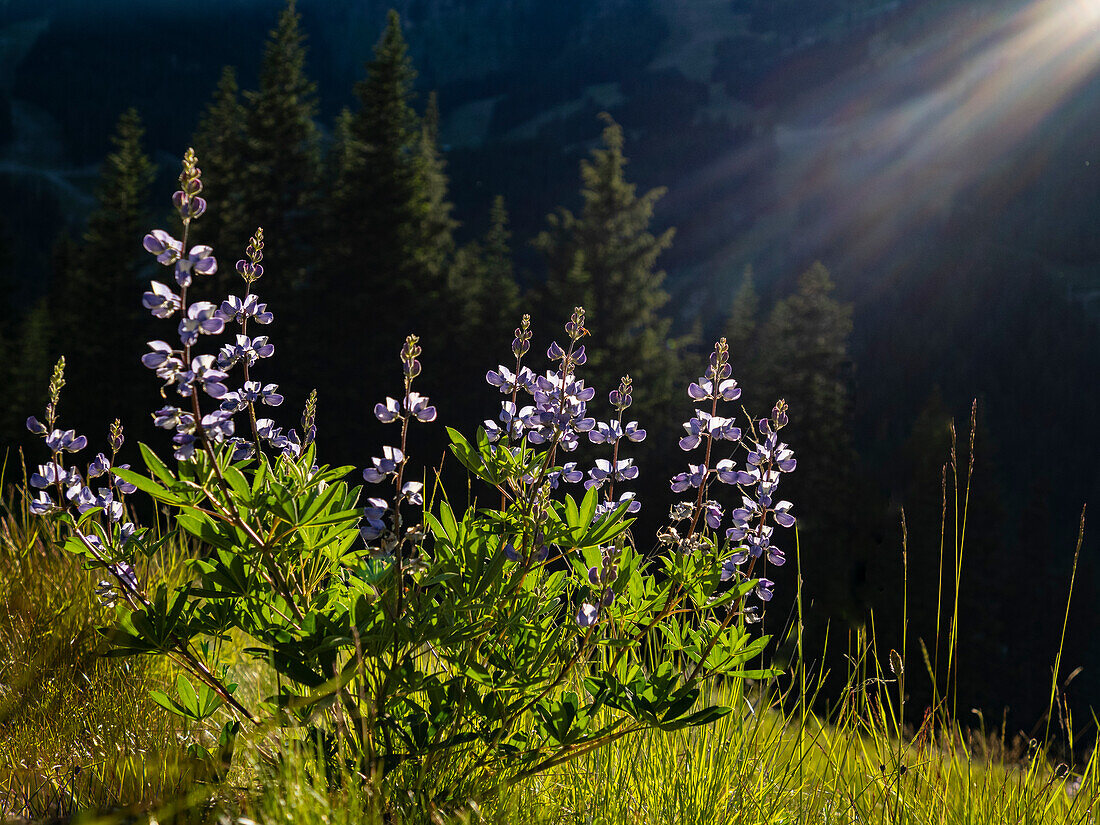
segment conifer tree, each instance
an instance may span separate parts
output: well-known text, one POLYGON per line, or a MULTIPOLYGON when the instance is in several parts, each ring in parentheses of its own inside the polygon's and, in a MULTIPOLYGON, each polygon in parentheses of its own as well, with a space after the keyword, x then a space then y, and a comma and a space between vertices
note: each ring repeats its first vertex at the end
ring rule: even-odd
POLYGON ((821 493, 833 486, 839 474, 847 473, 851 463, 851 410, 847 383, 849 366, 848 343, 852 328, 852 305, 838 302, 833 296, 835 286, 827 269, 818 261, 799 277, 796 293, 777 302, 760 332, 759 349, 759 394, 769 402, 782 396, 790 407, 789 441, 800 446, 799 478, 791 484, 821 493))
POLYGON ((319 194, 321 166, 319 132, 314 121, 317 111, 316 88, 305 72, 306 49, 295 0, 289 0, 268 38, 261 67, 258 90, 246 92, 246 179, 243 183, 244 209, 250 224, 247 233, 262 225, 265 232, 265 297, 276 300, 305 281, 311 225, 319 194))
POLYGON ((352 115, 342 115, 336 126, 333 193, 329 201, 329 224, 340 232, 327 249, 325 268, 327 312, 336 339, 328 349, 353 369, 369 381, 374 369, 382 370, 404 335, 416 326, 426 351, 442 344, 454 326, 456 312, 447 302, 448 272, 454 257, 452 207, 447 198, 447 179, 438 145, 437 115, 432 104, 424 121, 413 108, 415 74, 397 15, 392 10, 363 80, 355 86, 360 108, 352 115), (369 317, 371 335, 352 335, 347 332, 369 317))
POLYGON ((565 208, 548 217, 549 226, 534 240, 548 267, 542 316, 557 323, 577 305, 586 307, 589 328, 599 345, 593 347, 586 370, 596 388, 604 390, 614 387, 622 375, 630 374, 634 380, 635 400, 639 416, 658 416, 649 422, 652 427, 666 422, 675 384, 680 378, 680 341, 669 339, 670 320, 658 314, 669 298, 661 287, 665 273, 656 268, 657 257, 670 246, 674 230, 668 229, 655 236, 649 230, 655 204, 666 190, 655 188, 638 197, 635 184, 625 181, 622 128, 608 115, 604 114, 603 146, 581 162, 583 208, 578 216, 565 208))
MULTIPOLYGON (((223 70, 212 100, 199 122, 193 142, 203 173, 204 197, 214 206, 195 227, 199 238, 213 246, 216 254, 226 262, 242 249, 255 225, 247 214, 244 202, 246 177, 244 167, 247 154, 245 124, 247 111, 241 102, 235 68, 226 65, 223 70)), ((223 266, 215 277, 215 285, 221 292, 230 282, 231 267, 223 266)))
POLYGON ((747 385, 752 383, 748 374, 754 359, 753 345, 757 328, 757 315, 759 311, 759 297, 755 287, 753 269, 750 264, 745 267, 741 283, 733 298, 723 333, 729 346, 730 361, 734 374, 741 383, 747 385))
POLYGON ((463 359, 478 364, 495 357, 515 326, 519 315, 519 289, 515 280, 510 241, 511 233, 508 226, 508 215, 503 197, 497 195, 491 207, 489 229, 480 241, 473 241, 458 250, 449 274, 448 289, 452 306, 458 308, 455 334, 457 339, 470 342, 469 352, 463 354, 463 359))
POLYGON ((109 416, 142 372, 140 358, 143 349, 138 331, 142 315, 140 304, 144 258, 140 240, 148 230, 148 198, 156 169, 142 148, 144 129, 137 111, 131 108, 121 116, 112 141, 114 149, 103 162, 97 189, 97 203, 88 220, 82 243, 73 250, 63 241, 54 261, 59 265, 51 303, 55 311, 57 347, 71 363, 69 394, 86 406, 81 420, 89 426, 106 426, 109 416))
POLYGON ((391 12, 364 79, 355 86, 360 106, 340 137, 337 174, 332 207, 344 229, 344 241, 336 246, 346 258, 340 262, 337 284, 351 292, 368 294, 372 306, 425 307, 441 294, 446 265, 453 247, 451 205, 447 199, 447 180, 438 147, 437 114, 432 103, 423 122, 413 109, 415 73, 396 12, 391 12))

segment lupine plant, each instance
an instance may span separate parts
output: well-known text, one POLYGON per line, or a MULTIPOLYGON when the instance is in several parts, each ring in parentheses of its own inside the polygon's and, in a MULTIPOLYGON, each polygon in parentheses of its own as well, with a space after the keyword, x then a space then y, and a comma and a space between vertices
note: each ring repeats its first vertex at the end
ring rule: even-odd
POLYGON ((190 227, 206 210, 196 158, 189 150, 173 201, 182 226, 181 239, 156 229, 143 242, 175 284, 154 281, 141 300, 154 317, 177 323, 175 339, 151 341, 143 362, 162 382, 155 424, 172 433, 173 463, 141 444, 145 474, 114 462, 124 437, 117 421, 109 433, 110 456, 99 452, 82 474, 70 457, 87 448, 87 439, 58 424, 64 361, 54 370, 44 424, 31 417, 27 426, 44 438, 51 457, 31 478, 34 513, 65 525, 66 547, 105 577, 97 589, 118 611, 113 644, 118 655, 167 654, 182 668, 175 693, 153 692, 160 705, 194 720, 222 719, 222 735, 208 755, 227 762, 241 725, 294 729, 378 788, 439 788, 440 776, 463 776, 449 789, 487 793, 645 728, 670 730, 707 723, 730 709, 699 703, 703 682, 714 677, 738 680, 767 672, 749 669, 768 641, 748 628, 774 590, 763 569, 785 559, 772 540, 774 526, 791 527, 790 502, 775 500, 780 477, 796 466, 790 449, 777 438, 788 419, 783 401, 746 433, 718 408, 739 398, 724 339, 715 346, 706 373, 687 387, 696 408, 679 446, 703 457, 671 480, 671 489, 692 495, 674 506, 656 558, 645 558, 628 538, 639 500, 621 487, 640 473, 624 449, 647 436, 637 421, 624 419, 634 391, 629 376, 609 393, 606 421, 589 413, 597 391, 585 385, 585 312, 576 307, 561 339, 548 345, 549 368, 538 374, 527 363, 534 333, 525 315, 512 340, 513 364, 488 371, 485 379, 503 395, 499 414, 469 438, 449 427, 450 449, 475 480, 476 503, 459 512, 437 483, 431 496, 410 456, 416 428, 435 423, 437 409, 414 388, 422 369, 418 338, 410 334, 400 350, 401 392, 374 405, 373 415, 396 432, 361 474, 373 496, 347 481, 354 468, 316 464, 316 392, 310 395, 298 430, 285 431, 259 411, 283 403, 277 385, 254 380, 250 368, 275 352, 267 335, 251 337, 250 326, 275 320, 253 288, 263 275, 263 233, 258 229, 237 267, 245 293, 215 302, 192 298, 218 265, 209 246, 187 246, 190 227), (194 536, 205 549, 190 561, 190 579, 174 588, 147 585, 148 559, 174 530, 194 536), (231 637, 246 639, 245 651, 272 677, 270 694, 248 703, 239 697, 223 652, 231 637), (127 497, 139 491, 175 513, 172 531, 159 535, 130 521, 127 497), (590 468, 565 459, 584 439, 608 451, 590 468), (717 491, 728 487, 738 504, 726 519, 717 491), (199 351, 231 330, 231 341, 199 351))

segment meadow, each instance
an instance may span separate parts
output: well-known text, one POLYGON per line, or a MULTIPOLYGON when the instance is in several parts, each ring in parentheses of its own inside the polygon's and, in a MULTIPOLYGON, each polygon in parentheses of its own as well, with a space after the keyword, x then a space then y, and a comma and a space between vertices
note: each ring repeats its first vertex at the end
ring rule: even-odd
MULTIPOLYGON (((33 517, 10 485, 0 522, 0 663, 0 813, 5 821, 294 823, 436 822, 551 823, 1092 823, 1100 786, 1093 719, 1082 727, 1060 711, 1058 682, 1052 682, 1051 713, 1036 740, 993 724, 963 726, 946 690, 917 726, 902 723, 906 680, 930 678, 925 660, 886 648, 869 629, 836 633, 830 643, 847 647, 849 667, 829 696, 822 696, 821 651, 802 650, 799 616, 786 630, 795 652, 784 674, 765 680, 719 681, 707 686, 735 711, 705 726, 674 732, 651 730, 634 734, 508 787, 490 798, 471 797, 442 811, 423 804, 425 788, 386 788, 387 800, 371 794, 360 776, 333 770, 291 730, 275 730, 237 747, 244 754, 224 776, 211 776, 210 763, 195 757, 188 747, 213 745, 217 725, 188 723, 151 700, 148 690, 172 683, 179 671, 165 657, 109 658, 101 628, 111 622, 111 612, 93 594, 94 577, 78 559, 60 552, 51 528, 33 517)), ((171 583, 185 575, 184 560, 200 552, 197 543, 179 538, 160 549, 149 575, 171 583)), ((260 695, 262 673, 242 657, 233 657, 245 694, 260 695)), ((959 549, 959 535, 946 537, 949 556, 959 549)), ((950 651, 954 643, 949 612, 944 629, 950 651)))

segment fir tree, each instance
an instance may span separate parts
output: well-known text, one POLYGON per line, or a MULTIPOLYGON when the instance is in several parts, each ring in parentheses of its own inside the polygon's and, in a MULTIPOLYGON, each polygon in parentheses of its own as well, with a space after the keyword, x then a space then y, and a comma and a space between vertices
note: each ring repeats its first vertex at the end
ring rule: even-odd
POLYGON ((280 15, 276 28, 268 34, 257 91, 245 92, 247 107, 245 136, 246 174, 242 186, 244 212, 249 224, 239 241, 240 249, 257 225, 265 230, 265 298, 275 301, 306 281, 312 223, 317 204, 321 174, 319 132, 313 118, 317 115, 316 87, 305 73, 306 51, 295 0, 290 0, 280 15))
POLYGON ((849 474, 852 459, 850 402, 848 388, 849 355, 848 344, 852 328, 852 307, 833 298, 835 287, 826 268, 818 261, 800 276, 796 293, 776 303, 760 332, 757 389, 753 391, 751 402, 771 405, 776 398, 785 398, 790 408, 790 427, 786 434, 790 443, 796 444, 800 455, 798 476, 790 485, 823 496, 836 486, 839 478, 849 474))
POLYGON ((519 319, 519 290, 515 280, 510 243, 511 232, 508 227, 508 216, 503 197, 498 195, 492 204, 488 231, 480 241, 473 241, 458 250, 449 274, 448 289, 452 305, 459 309, 454 330, 456 340, 468 343, 461 356, 464 362, 480 365, 496 357, 519 319))
POLYGON ((438 145, 437 115, 432 104, 423 122, 413 107, 415 74, 401 30, 400 16, 391 11, 384 31, 367 66, 367 77, 356 85, 359 110, 338 120, 333 155, 333 192, 328 205, 328 222, 338 234, 327 247, 322 301, 334 338, 328 348, 336 370, 358 375, 368 382, 385 370, 402 337, 414 328, 420 333, 425 351, 440 351, 455 328, 457 314, 448 299, 448 272, 454 257, 452 207, 447 198, 448 183, 438 145), (369 336, 353 332, 368 318, 371 329, 369 336))
MULTIPOLYGON (((242 250, 255 225, 247 214, 244 202, 246 144, 245 125, 247 109, 241 104, 235 68, 226 65, 223 70, 212 100, 199 122, 193 141, 203 174, 204 196, 213 208, 195 225, 199 238, 213 246, 217 255, 226 263, 242 250)), ((216 277, 215 287, 223 292, 230 282, 232 267, 222 266, 216 277)))
POLYGON ((545 258, 548 270, 542 317, 560 320, 576 305, 584 305, 594 342, 586 371, 595 387, 604 390, 614 387, 624 373, 633 376, 638 416, 650 417, 649 426, 667 423, 676 382, 681 381, 679 349, 683 342, 669 339, 670 320, 658 314, 669 298, 661 288, 665 273, 656 268, 657 257, 670 246, 674 230, 668 229, 655 236, 649 230, 655 204, 666 191, 661 187, 636 196, 636 185, 624 180, 623 129, 608 115, 604 114, 603 146, 581 162, 583 208, 578 216, 565 208, 548 217, 549 227, 535 239, 535 245, 545 258))
POLYGON ((334 263, 336 285, 347 293, 366 295, 372 306, 405 307, 411 312, 432 305, 443 291, 446 266, 453 247, 451 205, 447 199, 447 180, 438 147, 437 114, 432 103, 423 122, 413 109, 415 74, 401 30, 400 17, 393 10, 367 69, 367 77, 355 87, 360 106, 339 137, 339 156, 332 208, 343 229, 343 240, 335 246, 344 259, 334 263))
POLYGON ((58 347, 70 362, 69 396, 81 399, 84 414, 78 423, 103 428, 141 374, 140 358, 143 349, 140 338, 142 275, 146 259, 140 241, 148 229, 148 197, 156 169, 142 148, 144 129, 137 111, 132 108, 121 116, 112 142, 114 149, 103 162, 97 189, 97 203, 88 220, 82 243, 75 250, 63 240, 54 259, 58 269, 52 292, 58 347))
POLYGON ((753 271, 751 265, 745 267, 741 283, 733 298, 723 333, 729 346, 730 360, 734 376, 743 384, 751 384, 749 373, 754 359, 753 344, 756 336, 759 307, 759 297, 755 287, 753 271))

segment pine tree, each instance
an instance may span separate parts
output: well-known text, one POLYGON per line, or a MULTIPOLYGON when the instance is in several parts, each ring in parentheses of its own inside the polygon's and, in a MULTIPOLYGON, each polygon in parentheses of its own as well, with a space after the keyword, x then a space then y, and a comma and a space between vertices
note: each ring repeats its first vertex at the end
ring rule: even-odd
POLYGON ((658 314, 669 298, 661 288, 665 273, 655 268, 658 256, 670 246, 674 230, 668 229, 655 236, 649 230, 655 204, 666 190, 657 187, 638 197, 635 185, 624 180, 623 130, 609 115, 604 114, 603 146, 581 162, 583 208, 578 216, 564 208, 548 218, 549 226, 534 241, 546 260, 548 272, 541 316, 561 322, 577 304, 585 306, 593 343, 586 372, 594 385, 603 390, 616 386, 621 376, 629 373, 634 380, 635 400, 639 417, 658 415, 648 423, 652 426, 667 422, 676 382, 681 382, 679 349, 684 342, 669 339, 670 321, 658 314))
POLYGON ((115 149, 104 159, 97 188, 97 204, 89 217, 82 244, 65 254, 65 241, 55 259, 59 265, 51 302, 55 316, 56 348, 65 354, 70 364, 69 397, 80 399, 83 426, 105 427, 143 372, 139 362, 143 349, 140 338, 142 275, 148 258, 141 248, 141 239, 148 230, 148 199, 156 169, 141 147, 144 131, 139 114, 132 108, 122 115, 111 141, 115 149))
POLYGON ((263 226, 265 234, 265 297, 277 303, 306 281, 312 225, 317 207, 321 174, 320 135, 314 119, 317 113, 316 87, 305 73, 306 51, 295 0, 289 0, 266 44, 257 91, 246 92, 245 147, 245 179, 241 182, 244 214, 248 224, 240 249, 257 226, 263 226))
MULTIPOLYGON (((203 219, 195 224, 197 238, 212 245, 224 264, 239 255, 255 225, 247 214, 244 202, 246 143, 245 128, 246 110, 241 101, 234 67, 226 66, 223 70, 212 100, 199 122, 193 141, 203 174, 204 195, 211 207, 203 219)), ((223 265, 215 278, 214 288, 222 293, 230 282, 232 267, 223 265)))

